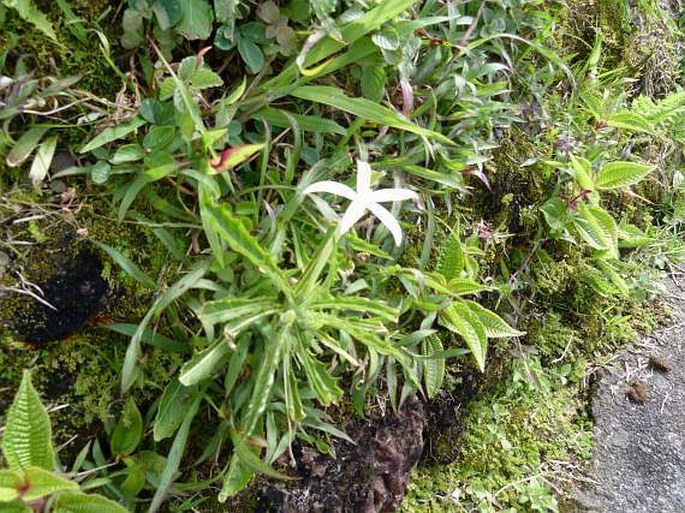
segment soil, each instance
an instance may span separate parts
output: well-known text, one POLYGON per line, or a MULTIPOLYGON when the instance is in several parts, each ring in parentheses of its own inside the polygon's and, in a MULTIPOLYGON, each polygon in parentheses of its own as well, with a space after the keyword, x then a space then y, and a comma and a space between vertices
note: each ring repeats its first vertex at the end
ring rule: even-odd
POLYGON ((50 270, 45 277, 36 279, 28 268, 25 279, 38 287, 31 287, 31 291, 41 296, 50 306, 24 295, 12 293, 0 298, 0 312, 11 312, 11 319, 9 314, 1 316, 2 324, 9 328, 19 340, 32 343, 42 343, 64 339, 82 329, 88 321, 98 313, 105 304, 109 286, 102 277, 103 263, 97 251, 86 242, 73 240, 68 236, 54 246, 39 249, 32 258, 37 261, 41 268, 50 270), (8 307, 10 301, 19 301, 18 306, 8 307))
POLYGON ((300 479, 293 485, 273 484, 262 488, 256 513, 378 513, 395 511, 403 499, 411 470, 417 463, 424 449, 423 434, 425 418, 423 405, 417 399, 409 399, 398 413, 369 420, 355 419, 344 426, 346 433, 356 441, 356 446, 344 441, 335 443, 336 458, 325 456, 306 446, 298 445, 294 447, 297 463, 296 476, 300 479))
POLYGON ((685 278, 673 276, 667 285, 671 294, 669 301, 675 316, 669 325, 643 339, 636 346, 618 355, 604 371, 592 403, 592 412, 595 419, 595 448, 591 470, 588 477, 594 486, 574 492, 575 505, 568 508, 572 512, 630 513, 673 513, 685 511, 685 403, 685 278))

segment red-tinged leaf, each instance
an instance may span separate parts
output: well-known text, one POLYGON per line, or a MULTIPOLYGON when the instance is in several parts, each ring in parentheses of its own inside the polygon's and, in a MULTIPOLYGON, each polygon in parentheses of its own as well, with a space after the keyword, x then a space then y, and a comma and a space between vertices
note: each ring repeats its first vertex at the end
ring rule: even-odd
POLYGON ((222 151, 219 157, 210 161, 210 172, 213 174, 219 174, 235 167, 245 162, 253 155, 262 149, 266 145, 263 143, 251 144, 228 148, 222 151))
POLYGON ((488 179, 484 172, 480 169, 476 167, 470 167, 462 170, 461 172, 463 176, 470 175, 477 177, 486 187, 492 193, 492 189, 488 179))

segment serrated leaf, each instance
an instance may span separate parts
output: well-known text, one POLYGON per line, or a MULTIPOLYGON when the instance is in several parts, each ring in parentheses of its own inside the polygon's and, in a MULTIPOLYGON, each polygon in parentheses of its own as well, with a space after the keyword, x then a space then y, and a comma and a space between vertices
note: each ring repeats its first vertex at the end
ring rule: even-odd
POLYGON ((133 453, 138 446, 142 438, 143 432, 143 421, 142 416, 133 398, 129 398, 126 402, 120 418, 113 431, 110 441, 110 446, 113 453, 119 456, 125 456, 133 453))
POLYGON ((15 10, 23 20, 31 24, 37 29, 54 41, 57 42, 57 38, 52 25, 45 14, 39 10, 33 0, 3 0, 1 3, 6 6, 15 10))
POLYGON ((447 283, 448 289, 452 294, 460 295, 471 295, 490 290, 490 287, 484 285, 469 279, 464 279, 456 278, 451 280, 447 283))
POLYGON ((442 275, 448 281, 459 277, 464 267, 465 260, 463 247, 460 240, 454 233, 450 233, 447 240, 444 244, 441 250, 436 268, 436 272, 442 275))
POLYGON ((400 45, 400 39, 396 30, 392 28, 388 28, 380 31, 376 33, 371 36, 372 41, 381 49, 386 50, 393 51, 399 49, 400 45))
POLYGON ((35 126, 24 132, 17 142, 13 146, 6 158, 6 162, 9 167, 16 167, 23 163, 37 147, 45 133, 48 131, 48 127, 40 126, 35 126))
POLYGON ((52 513, 128 513, 127 509, 121 505, 107 498, 97 494, 88 494, 72 492, 66 492, 58 494, 53 504, 52 513))
POLYGON ((583 203, 579 205, 578 210, 580 215, 575 220, 576 229, 581 236, 593 249, 609 251, 614 257, 618 258, 618 228, 614 219, 608 212, 600 207, 593 206, 589 206, 583 203))
POLYGON ((206 0, 184 0, 180 2, 182 12, 180 20, 174 29, 189 40, 199 39, 204 40, 211 36, 213 16, 212 8, 206 0))
POLYGON ((58 139, 57 136, 52 136, 40 144, 38 148, 30 169, 29 176, 33 186, 37 188, 47 176, 55 151, 58 139))
POLYGON ((29 502, 62 491, 79 489, 79 484, 57 475, 50 471, 37 467, 27 467, 24 472, 24 478, 28 486, 22 495, 22 500, 29 502))
POLYGON ((541 208, 545 220, 550 228, 550 237, 555 238, 562 234, 566 228, 569 220, 569 209, 567 203, 558 197, 553 197, 546 202, 541 208))
POLYGON ((468 307, 478 318, 484 327, 487 338, 503 338, 516 337, 525 335, 525 332, 518 331, 507 324, 503 319, 493 312, 485 308, 481 305, 471 300, 466 300, 465 303, 468 307))
POLYGON ((572 167, 577 182, 581 189, 588 190, 594 190, 594 184, 592 178, 592 166, 591 162, 584 158, 570 155, 572 167))
POLYGON ((655 166, 645 165, 623 161, 617 161, 606 164, 599 172, 595 178, 594 182, 597 189, 604 190, 628 187, 633 185, 639 182, 655 169, 655 166))
POLYGON ((439 323, 448 329, 460 335, 465 342, 472 355, 480 371, 484 372, 485 361, 487 350, 487 340, 484 327, 478 319, 464 303, 453 303, 439 313, 439 323))
POLYGON ((263 248, 244 226, 240 219, 232 215, 224 208, 207 204, 203 210, 203 217, 207 216, 207 221, 211 223, 218 234, 229 246, 233 251, 237 252, 270 277, 277 287, 287 294, 291 294, 291 288, 285 276, 275 263, 271 254, 263 248))
POLYGON ((654 128, 651 122, 643 116, 633 112, 623 111, 612 115, 606 122, 608 126, 629 130, 635 132, 648 133, 652 133, 654 128))
POLYGON ((12 501, 20 496, 20 491, 24 486, 24 479, 21 473, 10 470, 2 469, 0 472, 0 502, 7 502, 12 501))
POLYGON ((445 369, 445 360, 442 356, 432 357, 432 356, 441 354, 444 350, 441 339, 436 335, 432 335, 423 339, 421 343, 422 353, 426 358, 421 363, 423 370, 424 383, 427 395, 429 399, 435 398, 443 384, 445 369))
POLYGON ((10 470, 22 471, 31 466, 39 467, 48 470, 52 470, 55 464, 54 451, 51 438, 51 427, 49 418, 42 404, 39 396, 32 384, 30 371, 25 370, 19 388, 7 413, 5 429, 2 440, 2 451, 10 470))

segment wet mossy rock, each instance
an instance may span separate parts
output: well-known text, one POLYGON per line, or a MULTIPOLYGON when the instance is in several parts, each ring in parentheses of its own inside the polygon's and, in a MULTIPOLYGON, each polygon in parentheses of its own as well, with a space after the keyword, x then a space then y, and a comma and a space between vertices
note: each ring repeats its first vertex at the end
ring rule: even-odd
POLYGON ((17 269, 17 273, 33 285, 25 285, 26 289, 43 297, 44 303, 29 295, 5 291, 4 296, 0 296, 0 326, 10 331, 16 340, 32 343, 44 343, 63 339, 79 331, 105 306, 108 290, 108 284, 102 277, 103 263, 99 254, 89 242, 80 240, 69 234, 64 234, 54 242, 43 244, 32 252, 23 269, 17 269))

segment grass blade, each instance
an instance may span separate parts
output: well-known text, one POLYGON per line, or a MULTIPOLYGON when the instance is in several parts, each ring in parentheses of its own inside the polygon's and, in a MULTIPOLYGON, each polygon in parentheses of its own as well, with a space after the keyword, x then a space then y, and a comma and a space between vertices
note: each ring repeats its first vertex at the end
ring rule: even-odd
POLYGON ((414 133, 420 136, 435 139, 447 145, 454 145, 453 141, 441 134, 421 127, 409 121, 395 111, 366 99, 348 97, 340 88, 329 86, 301 86, 290 92, 291 96, 330 106, 354 115, 360 118, 374 122, 385 126, 389 126, 414 133))

